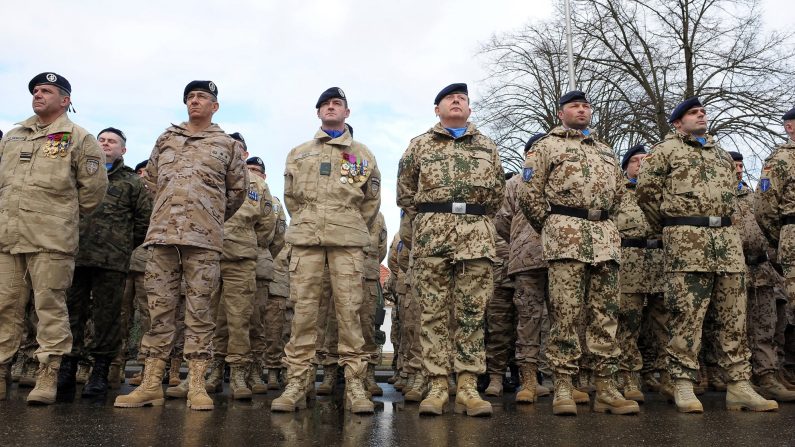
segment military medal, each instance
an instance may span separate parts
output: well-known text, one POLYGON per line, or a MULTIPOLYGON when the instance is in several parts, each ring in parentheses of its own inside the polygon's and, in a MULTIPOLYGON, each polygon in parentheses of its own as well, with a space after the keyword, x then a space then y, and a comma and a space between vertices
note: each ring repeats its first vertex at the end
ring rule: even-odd
POLYGON ((340 177, 340 182, 344 184, 347 183, 347 177, 343 176, 340 177))
POLYGON ((354 183, 354 181, 352 177, 347 177, 347 183, 352 184, 354 183))

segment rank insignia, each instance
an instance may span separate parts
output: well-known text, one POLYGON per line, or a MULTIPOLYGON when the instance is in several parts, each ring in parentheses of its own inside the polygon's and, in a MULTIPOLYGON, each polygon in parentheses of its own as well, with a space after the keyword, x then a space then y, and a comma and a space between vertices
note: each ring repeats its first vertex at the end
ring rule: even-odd
POLYGON ((259 200, 259 194, 254 190, 249 190, 248 193, 248 198, 252 200, 257 201, 259 200))
POLYGON ((532 178, 534 174, 534 172, 533 168, 524 168, 522 176, 524 182, 529 182, 532 178))

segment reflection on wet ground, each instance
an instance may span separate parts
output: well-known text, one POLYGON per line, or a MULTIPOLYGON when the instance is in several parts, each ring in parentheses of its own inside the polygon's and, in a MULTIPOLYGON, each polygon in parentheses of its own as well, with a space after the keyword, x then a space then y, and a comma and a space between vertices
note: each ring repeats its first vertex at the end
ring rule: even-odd
MULTIPOLYGON (((419 417, 417 404, 406 404, 391 385, 381 384, 387 392, 378 399, 374 416, 356 416, 342 410, 342 391, 331 397, 320 397, 306 409, 292 414, 270 413, 270 403, 279 394, 274 391, 245 402, 231 400, 227 390, 214 397, 216 408, 213 412, 197 412, 186 409, 184 400, 168 400, 163 407, 135 409, 116 409, 111 406, 117 392, 110 392, 106 400, 98 402, 77 398, 73 403, 61 403, 47 407, 28 407, 24 400, 31 388, 12 387, 8 401, 0 402, 0 446, 75 446, 98 445, 129 446, 227 446, 240 447, 252 445, 327 446, 432 446, 597 445, 795 445, 795 404, 782 404, 779 413, 728 412, 724 408, 724 394, 708 393, 702 397, 706 413, 699 415, 681 414, 657 395, 649 395, 638 416, 616 416, 593 413, 584 406, 578 406, 580 413, 577 417, 556 417, 551 414, 551 399, 547 396, 534 405, 516 406, 513 394, 491 399, 495 414, 490 418, 472 418, 452 413, 452 404, 442 417, 419 417)), ((124 385, 120 392, 127 393, 132 389, 124 385)))

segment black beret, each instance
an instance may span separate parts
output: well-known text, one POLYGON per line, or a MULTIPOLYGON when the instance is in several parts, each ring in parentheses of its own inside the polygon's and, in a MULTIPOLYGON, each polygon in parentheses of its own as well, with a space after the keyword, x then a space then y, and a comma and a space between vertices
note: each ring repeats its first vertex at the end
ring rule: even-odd
POLYGON ((148 163, 148 159, 137 164, 134 169, 136 172, 142 169, 147 167, 148 163))
POLYGON ((731 157, 733 161, 743 161, 743 156, 741 153, 734 151, 729 151, 728 153, 731 157))
POLYGON ((265 166, 264 162, 260 157, 254 156, 246 160, 246 164, 248 165, 252 165, 259 166, 263 173, 265 172, 265 166))
POLYGON ((694 107, 703 107, 698 97, 694 96, 686 99, 676 106, 669 117, 668 122, 671 123, 685 115, 687 111, 694 107))
POLYGON ((44 84, 56 86, 64 90, 71 95, 71 85, 67 79, 53 72, 46 72, 36 75, 29 83, 29 91, 32 95, 35 86, 44 84))
POLYGON ((455 83, 449 85, 441 90, 436 96, 434 100, 434 105, 438 105, 444 97, 453 93, 463 93, 468 95, 468 88, 466 83, 455 83))
POLYGON ((347 105, 347 99, 344 92, 341 88, 337 87, 330 87, 321 94, 317 101, 316 105, 316 109, 319 109, 322 103, 327 101, 331 99, 337 98, 345 100, 347 105))
POLYGON ((238 132, 234 132, 234 133, 229 134, 229 136, 237 141, 241 142, 246 150, 247 150, 247 145, 245 140, 242 135, 238 132))
POLYGON ((574 90, 567 93, 560 97, 559 102, 559 106, 562 107, 566 104, 572 102, 582 102, 589 103, 585 93, 578 90, 574 90))
POLYGON ((528 139, 524 147, 524 151, 525 153, 529 151, 534 143, 547 134, 544 133, 536 133, 528 139))
POLYGON ((218 89, 216 85, 212 81, 208 81, 194 80, 187 84, 184 90, 183 97, 183 103, 187 103, 187 97, 190 92, 198 90, 207 92, 211 94, 217 98, 218 94, 218 89))
POLYGON ((782 120, 786 121, 795 119, 795 108, 793 108, 787 112, 782 116, 782 120))
POLYGON ((0 132, 0 139, 2 139, 3 133, 1 129, 0 132))
POLYGON ((623 157, 621 162, 621 166, 622 170, 626 170, 626 168, 632 156, 639 154, 646 154, 645 146, 641 144, 632 147, 627 150, 623 157))
POLYGON ((124 133, 120 130, 113 127, 109 127, 100 131, 97 135, 98 138, 102 133, 109 132, 113 133, 117 135, 126 143, 127 139, 124 133))

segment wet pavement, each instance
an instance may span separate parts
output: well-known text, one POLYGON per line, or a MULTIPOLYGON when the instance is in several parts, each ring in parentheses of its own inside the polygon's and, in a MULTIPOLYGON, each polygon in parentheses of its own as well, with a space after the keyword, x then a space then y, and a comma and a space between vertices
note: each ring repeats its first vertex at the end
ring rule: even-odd
MULTIPOLYGON (((0 403, 0 446, 200 446, 204 445, 240 447, 254 445, 325 446, 503 446, 524 445, 619 446, 628 445, 725 446, 742 445, 795 446, 795 404, 783 404, 777 413, 728 412, 724 408, 724 394, 711 392, 701 396, 706 412, 701 415, 680 414, 658 395, 649 395, 638 416, 617 416, 593 413, 584 406, 578 406, 578 417, 556 417, 551 414, 551 397, 543 397, 537 404, 516 406, 513 394, 491 399, 495 414, 489 418, 473 418, 452 413, 452 404, 441 417, 419 417, 417 404, 404 404, 401 394, 383 382, 385 396, 376 398, 376 413, 372 416, 357 416, 342 410, 342 392, 330 397, 320 397, 306 409, 293 414, 270 413, 270 402, 279 395, 276 391, 257 396, 250 402, 233 401, 229 396, 227 383, 224 393, 214 396, 216 408, 210 412, 198 412, 187 409, 184 400, 168 400, 163 408, 117 409, 111 405, 118 392, 112 390, 104 401, 93 401, 77 398, 74 402, 42 407, 26 406, 25 399, 30 389, 13 386, 8 400, 0 403)), ((127 394, 132 388, 125 385, 120 391, 127 394)))

